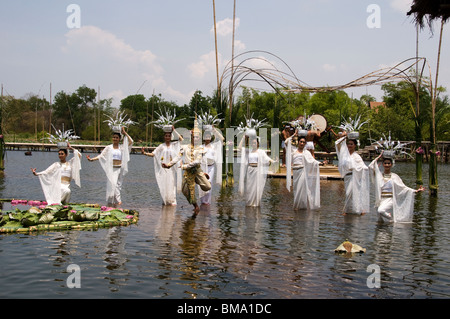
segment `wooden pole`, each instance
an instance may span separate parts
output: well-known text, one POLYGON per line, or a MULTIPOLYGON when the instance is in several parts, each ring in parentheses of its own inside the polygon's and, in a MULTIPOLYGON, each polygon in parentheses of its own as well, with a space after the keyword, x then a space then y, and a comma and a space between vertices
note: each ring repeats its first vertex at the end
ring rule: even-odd
POLYGON ((51 134, 52 117, 52 85, 50 82, 50 91, 49 104, 50 102, 49 111, 50 114, 49 119, 49 131, 47 131, 51 134))
MULTIPOLYGON (((154 119, 154 117, 153 119, 154 115, 154 99, 156 98, 155 95, 155 91, 153 90, 152 102, 152 106, 151 121, 152 123, 154 119)), ((154 124, 153 123, 151 124, 150 137, 150 142, 152 145, 153 137, 153 128, 154 124)))
POLYGON ((0 136, 1 134, 0 141, 0 171, 3 171, 5 168, 5 164, 4 160, 5 156, 4 142, 3 131, 3 89, 3 82, 1 86, 0 106, 0 136))
MULTIPOLYGON (((97 106, 94 105, 93 107, 94 121, 93 126, 94 138, 94 142, 97 141, 97 109, 99 106, 99 100, 97 103, 97 106)), ((98 97, 98 92, 97 94, 97 99, 98 97)))
MULTIPOLYGON (((420 26, 416 25, 416 87, 415 91, 416 99, 416 114, 415 129, 416 141, 415 145, 417 150, 422 144, 421 120, 420 115, 420 94, 419 75, 418 71, 419 37, 419 27, 420 26)), ((423 184, 422 174, 423 168, 423 154, 416 153, 415 159, 416 171, 416 186, 422 186, 423 184)))
POLYGON ((99 144, 101 140, 100 132, 101 128, 101 126, 100 128, 101 122, 101 108, 102 108, 101 104, 102 102, 100 98, 100 84, 98 87, 98 106, 97 110, 94 110, 94 112, 97 112, 98 109, 97 117, 96 115, 97 121, 97 137, 99 144))
POLYGON ((234 56, 235 36, 235 20, 236 4, 236 0, 234 0, 233 13, 233 23, 232 42, 232 47, 231 66, 231 74, 230 78, 229 95, 229 102, 230 124, 231 125, 232 116, 233 92, 233 84, 232 86, 233 81, 234 63, 234 56))
POLYGON ((430 139, 431 143, 430 148, 429 186, 430 190, 430 194, 433 196, 437 196, 438 188, 437 172, 436 139, 436 130, 435 123, 436 125, 435 112, 436 104, 437 100, 438 84, 438 80, 441 50, 443 29, 444 24, 444 20, 441 18, 440 38, 439 41, 437 63, 436 70, 436 74, 434 88, 432 92, 432 120, 430 132, 430 139))
POLYGON ((218 60, 218 53, 217 36, 216 23, 215 4, 215 0, 213 0, 213 16, 214 26, 215 44, 215 50, 216 68, 217 86, 219 100, 220 102, 220 83, 219 79, 218 60))
POLYGON ((0 136, 1 134, 0 141, 0 171, 2 171, 5 169, 4 162, 5 152, 4 145, 3 126, 3 120, 2 116, 3 106, 3 84, 1 84, 1 88, 0 105, 0 136))

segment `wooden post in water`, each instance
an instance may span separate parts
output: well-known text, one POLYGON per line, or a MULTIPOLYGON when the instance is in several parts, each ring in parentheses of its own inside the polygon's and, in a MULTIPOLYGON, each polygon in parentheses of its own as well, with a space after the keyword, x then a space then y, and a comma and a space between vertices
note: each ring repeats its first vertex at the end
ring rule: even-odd
POLYGON ((2 120, 3 102, 3 84, 1 84, 1 88, 0 107, 0 172, 4 171, 5 167, 4 167, 5 147, 2 124, 2 120))
MULTIPOLYGON (((415 143, 416 149, 420 148, 422 144, 422 130, 421 132, 422 124, 422 120, 420 116, 420 90, 418 68, 418 48, 419 40, 418 42, 419 34, 419 27, 417 24, 416 29, 416 85, 415 89, 416 101, 415 127, 415 135, 416 139, 415 143)), ((416 185, 419 186, 423 185, 422 173, 423 169, 422 170, 423 164, 423 154, 415 153, 416 177, 416 185)))
POLYGON ((430 128, 430 138, 431 142, 430 149, 429 175, 429 182, 430 194, 433 196, 437 196, 438 190, 437 167, 437 158, 436 154, 437 150, 436 145, 436 130, 435 123, 436 125, 435 112, 437 98, 439 69, 442 38, 444 22, 443 18, 441 20, 440 37, 439 41, 437 62, 436 71, 436 77, 433 90, 432 91, 432 118, 430 128))

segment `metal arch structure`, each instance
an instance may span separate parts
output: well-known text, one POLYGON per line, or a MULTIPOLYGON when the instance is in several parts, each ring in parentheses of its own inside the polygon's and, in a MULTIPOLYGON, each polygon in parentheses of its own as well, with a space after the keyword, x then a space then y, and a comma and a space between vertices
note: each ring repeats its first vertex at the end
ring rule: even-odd
MULTIPOLYGON (((354 80, 344 84, 333 86, 326 86, 314 87, 299 79, 288 65, 287 63, 277 56, 267 51, 248 51, 238 55, 226 65, 220 78, 220 88, 227 84, 228 89, 230 96, 245 82, 250 82, 263 83, 269 86, 277 92, 283 91, 293 93, 308 92, 312 93, 321 92, 327 92, 365 86, 380 85, 391 82, 405 81, 415 87, 417 76, 423 81, 423 74, 427 65, 431 76, 424 83, 432 89, 431 70, 425 57, 409 58, 402 61, 391 67, 382 68, 364 75, 354 80), (285 70, 280 69, 275 63, 262 56, 264 53, 276 59, 285 70), (410 70, 416 66, 421 68, 420 74, 410 74, 410 70), (268 67, 251 67, 252 62, 262 62, 268 67)), ((260 90, 265 90, 252 86, 247 86, 260 90)))

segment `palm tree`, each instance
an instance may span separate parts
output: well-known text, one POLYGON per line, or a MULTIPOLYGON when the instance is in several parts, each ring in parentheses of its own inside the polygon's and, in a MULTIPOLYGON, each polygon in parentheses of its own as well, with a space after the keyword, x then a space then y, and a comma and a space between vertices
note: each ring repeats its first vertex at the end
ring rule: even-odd
POLYGON ((432 110, 432 121, 430 127, 430 139, 431 144, 430 153, 429 181, 430 195, 437 196, 438 184, 437 177, 436 136, 435 127, 436 121, 435 114, 438 86, 439 65, 441 50, 443 27, 445 23, 450 17, 450 0, 413 0, 410 11, 406 15, 413 15, 414 17, 415 24, 421 28, 427 23, 432 33, 433 32, 432 27, 433 22, 437 20, 441 20, 439 43, 436 70, 435 83, 430 85, 430 90, 432 101, 431 106, 432 110))

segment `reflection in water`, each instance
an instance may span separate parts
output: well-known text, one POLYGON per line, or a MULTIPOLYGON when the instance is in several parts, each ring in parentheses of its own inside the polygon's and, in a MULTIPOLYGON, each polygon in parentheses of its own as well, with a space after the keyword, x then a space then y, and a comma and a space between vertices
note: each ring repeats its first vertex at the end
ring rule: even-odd
POLYGON ((162 205, 160 216, 158 223, 156 227, 156 236, 161 242, 165 244, 169 242, 173 236, 173 231, 175 220, 176 206, 172 206, 162 205))
POLYGON ((129 273, 125 266, 128 260, 125 248, 126 238, 125 240, 126 235, 120 227, 111 227, 106 233, 104 253, 103 259, 106 264, 105 277, 109 284, 111 292, 119 291, 119 286, 124 285, 128 279, 129 273))
MULTIPOLYGON (((150 162, 139 156, 133 156, 128 179, 124 181, 123 201, 141 213, 138 225, 88 231, 47 232, 38 234, 0 234, 0 257, 2 269, 8 269, 8 276, 0 276, 0 296, 12 298, 59 297, 89 298, 95 297, 190 298, 407 298, 450 297, 450 249, 448 231, 450 224, 450 199, 448 179, 442 179, 438 198, 432 198, 425 194, 416 196, 414 220, 409 224, 379 224, 375 209, 365 215, 341 215, 345 194, 343 181, 321 181, 321 207, 318 211, 293 210, 293 194, 287 191, 283 179, 268 179, 261 207, 245 207, 245 200, 237 193, 237 187, 214 188, 212 206, 202 206, 198 217, 192 218, 191 207, 180 194, 178 206, 161 206, 150 162), (80 264, 82 272, 82 289, 68 289, 65 285, 67 265, 80 264), (367 249, 365 253, 347 257, 335 254, 334 249, 346 239, 367 249), (371 290, 367 285, 367 267, 374 264, 380 266, 381 288, 371 290)), ((23 166, 8 165, 4 177, 0 177, 0 198, 17 198, 17 189, 23 189, 24 183, 28 186, 20 197, 40 199, 42 192, 38 181, 29 177, 29 159, 12 153, 13 162, 23 166)), ((103 200, 104 188, 103 176, 90 165, 82 165, 83 188, 73 190, 74 201, 97 202, 103 200)), ((399 163, 396 168, 407 184, 413 183, 413 164, 399 163)), ((45 166, 54 153, 33 153, 34 166, 45 166)))

